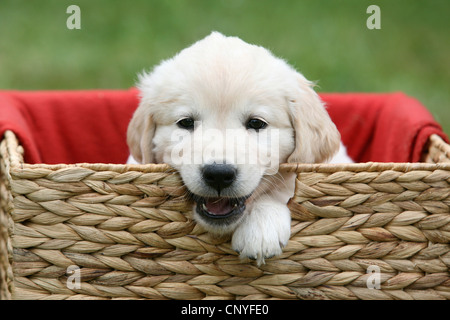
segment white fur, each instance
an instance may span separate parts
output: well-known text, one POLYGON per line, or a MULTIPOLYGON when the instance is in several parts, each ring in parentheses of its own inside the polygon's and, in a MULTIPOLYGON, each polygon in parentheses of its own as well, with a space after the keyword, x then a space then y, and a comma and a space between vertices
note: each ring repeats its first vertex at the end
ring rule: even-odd
POLYGON ((352 163, 354 162, 348 154, 345 146, 341 141, 340 146, 340 147, 337 154, 335 154, 331 160, 328 162, 333 164, 344 163, 352 163))
MULTIPOLYGON (((311 163, 328 161, 340 148, 345 153, 345 149, 340 142, 340 135, 329 117, 312 84, 284 61, 275 57, 267 50, 261 47, 248 44, 236 37, 227 37, 214 32, 181 52, 171 59, 164 61, 151 72, 142 74, 138 84, 142 98, 128 129, 128 142, 131 152, 130 160, 139 163, 168 163, 178 170, 187 188, 195 194, 212 197, 216 193, 203 182, 201 172, 202 164, 225 161, 235 165, 238 171, 237 181, 230 190, 225 190, 223 196, 244 196, 251 193, 241 218, 234 223, 218 226, 209 225, 194 211, 194 218, 208 231, 219 234, 233 233, 232 246, 244 257, 256 258, 262 264, 265 258, 280 254, 290 235, 290 213, 286 205, 294 190, 295 175, 272 172, 274 165, 240 163, 233 157, 224 157, 230 147, 228 138, 220 140, 219 135, 226 136, 226 130, 232 129, 241 137, 230 144, 237 147, 245 141, 251 141, 254 148, 270 149, 267 144, 258 140, 262 131, 256 133, 242 125, 248 117, 259 116, 268 122, 267 133, 277 133, 279 137, 277 164, 285 162, 300 162, 311 163), (209 134, 200 134, 197 128, 194 132, 180 131, 176 124, 179 118, 190 116, 201 122, 202 131, 209 134), (180 161, 175 161, 174 155, 180 147, 190 159, 200 156, 202 163, 190 163, 184 158, 180 161), (175 140, 174 133, 179 133, 185 139, 175 140), (205 153, 210 146, 215 148, 215 152, 205 153)), ((255 154, 252 148, 244 148, 239 156, 249 156, 255 154)), ((346 158, 337 162, 347 162, 351 159, 346 158)))

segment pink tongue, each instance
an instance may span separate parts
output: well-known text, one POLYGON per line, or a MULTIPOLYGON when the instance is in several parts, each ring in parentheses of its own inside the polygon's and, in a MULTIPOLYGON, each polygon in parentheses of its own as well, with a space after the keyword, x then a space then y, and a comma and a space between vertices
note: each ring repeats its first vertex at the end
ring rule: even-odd
POLYGON ((232 207, 228 198, 211 198, 207 200, 206 199, 205 205, 209 213, 216 215, 225 215, 232 211, 232 207))

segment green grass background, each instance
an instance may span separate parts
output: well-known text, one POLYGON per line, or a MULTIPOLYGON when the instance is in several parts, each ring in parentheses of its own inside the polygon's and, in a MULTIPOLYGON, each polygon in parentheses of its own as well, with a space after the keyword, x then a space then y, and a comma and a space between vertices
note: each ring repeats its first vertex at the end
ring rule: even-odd
POLYGON ((130 1, 116 0, 0 0, 0 89, 40 90, 45 89, 72 89, 127 88, 135 84, 136 74, 173 55, 181 49, 215 30, 267 47, 293 65, 309 79, 318 81, 320 92, 385 92, 402 91, 419 99, 442 125, 446 133, 450 133, 450 18, 450 0, 408 0, 367 1, 363 0, 277 0, 134 0, 130 1), (366 27, 367 7, 376 3, 381 9, 381 30, 370 30, 366 27), (81 9, 81 30, 66 29, 67 7, 76 3, 81 9))

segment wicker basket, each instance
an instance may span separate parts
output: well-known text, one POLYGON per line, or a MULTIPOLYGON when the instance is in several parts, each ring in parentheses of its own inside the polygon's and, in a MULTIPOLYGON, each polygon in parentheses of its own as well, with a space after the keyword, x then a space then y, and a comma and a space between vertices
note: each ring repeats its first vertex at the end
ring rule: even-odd
POLYGON ((118 165, 96 164, 52 165, 23 163, 22 149, 13 133, 8 131, 1 142, 0 279, 0 298, 30 299, 271 299, 450 299, 450 293, 450 162, 450 147, 437 136, 431 136, 425 163, 370 163, 343 165, 329 165, 283 164, 281 170, 294 171, 298 175, 295 194, 289 203, 292 214, 292 236, 281 257, 272 258, 259 268, 254 261, 242 262, 231 248, 229 239, 217 239, 202 231, 190 218, 188 203, 179 175, 167 165, 118 165))

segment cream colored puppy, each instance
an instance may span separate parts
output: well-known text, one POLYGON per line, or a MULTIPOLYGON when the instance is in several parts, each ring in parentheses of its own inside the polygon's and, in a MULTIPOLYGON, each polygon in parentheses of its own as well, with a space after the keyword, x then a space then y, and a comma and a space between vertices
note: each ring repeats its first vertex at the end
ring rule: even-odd
POLYGON ((293 194, 295 178, 293 174, 278 173, 278 164, 287 162, 317 163, 327 161, 339 150, 340 136, 311 83, 284 61, 275 57, 267 50, 258 46, 249 44, 235 37, 227 37, 217 32, 213 33, 182 51, 171 59, 164 61, 150 73, 141 75, 138 86, 141 92, 141 101, 130 123, 128 131, 128 142, 132 157, 139 163, 168 163, 178 170, 195 203, 193 210, 195 220, 208 231, 217 234, 232 233, 232 246, 241 256, 257 260, 259 264, 264 263, 264 259, 281 254, 290 237, 290 212, 286 204, 293 194))

